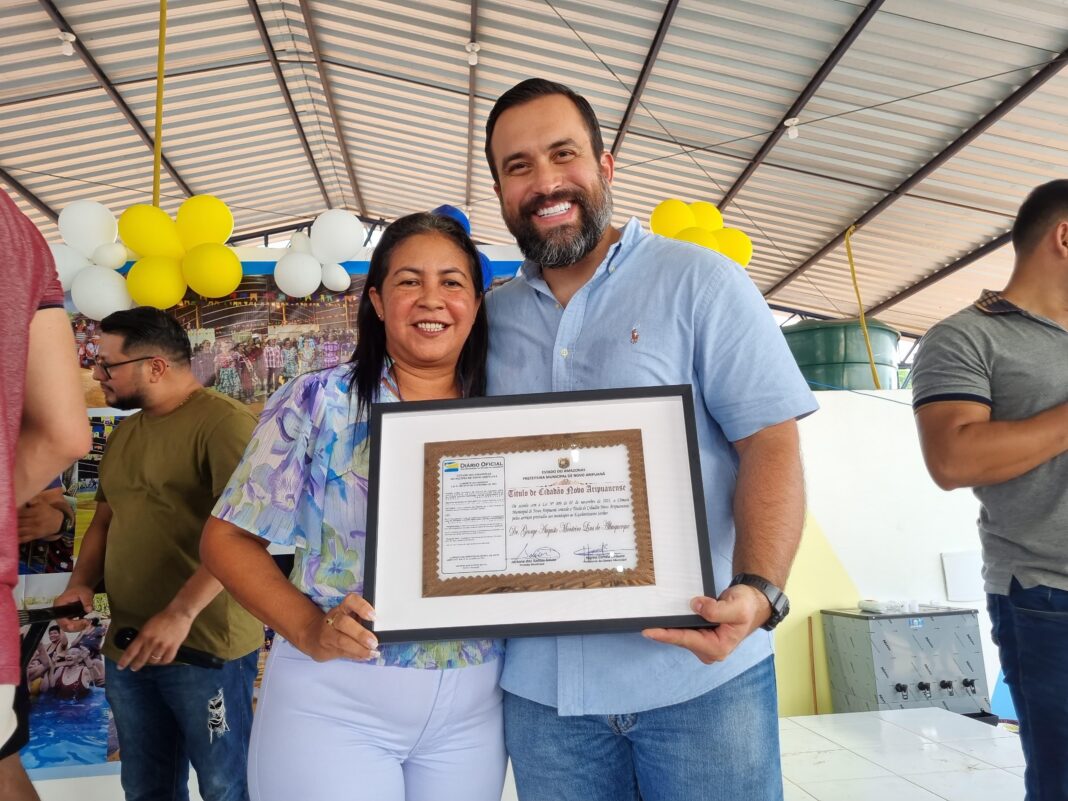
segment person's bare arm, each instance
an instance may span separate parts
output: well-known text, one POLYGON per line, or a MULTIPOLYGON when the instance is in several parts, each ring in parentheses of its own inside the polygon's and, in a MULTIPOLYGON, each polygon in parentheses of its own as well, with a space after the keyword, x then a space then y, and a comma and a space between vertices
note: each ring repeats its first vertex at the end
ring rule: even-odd
POLYGON ((210 516, 201 539, 201 559, 240 604, 300 650, 318 661, 336 658, 365 659, 377 656, 377 638, 357 620, 373 620, 373 610, 367 601, 355 593, 350 593, 326 615, 283 575, 266 549, 266 541, 229 522, 210 516))
POLYGON ((761 575, 779 587, 784 586, 800 542, 804 520, 804 489, 798 428, 795 420, 788 420, 734 443, 739 455, 739 469, 734 505, 734 513, 737 531, 733 568, 735 573, 747 572, 761 575))
POLYGON ((18 539, 20 544, 37 540, 53 540, 58 538, 70 521, 74 521, 74 513, 64 494, 63 487, 49 488, 36 495, 25 505, 18 508, 18 539))
POLYGON ((937 401, 920 407, 915 414, 922 451, 929 472, 936 484, 943 489, 983 486, 1000 483, 1019 477, 1068 450, 1068 404, 1062 404, 1023 420, 1013 421, 992 421, 990 407, 982 403, 963 401, 937 401))
POLYGON ((19 755, 16 753, 0 760, 0 798, 9 799, 9 801, 41 801, 34 787, 21 763, 19 755))
POLYGON ((91 449, 91 437, 78 368, 74 338, 65 312, 60 307, 39 310, 31 320, 22 421, 16 452, 14 474, 15 502, 20 506, 27 502, 73 462, 91 449))
MULTIPOLYGON (((787 420, 734 443, 739 455, 739 469, 734 502, 734 514, 737 533, 732 570, 760 575, 780 587, 784 586, 799 545, 804 521, 804 488, 796 420, 787 420)), ((692 609, 708 621, 720 624, 714 629, 648 629, 642 633, 651 639, 684 647, 692 651, 702 662, 709 663, 725 659, 743 639, 767 621, 772 611, 769 601, 760 591, 747 585, 736 585, 725 590, 718 599, 700 597, 693 600, 692 609)))

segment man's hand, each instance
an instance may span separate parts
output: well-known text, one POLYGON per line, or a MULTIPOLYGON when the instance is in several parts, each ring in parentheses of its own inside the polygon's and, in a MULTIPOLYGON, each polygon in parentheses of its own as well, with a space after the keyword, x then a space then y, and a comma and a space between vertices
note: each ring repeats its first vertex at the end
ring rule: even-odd
POLYGON ((747 585, 735 585, 724 591, 718 600, 706 597, 696 597, 691 603, 692 610, 708 621, 718 623, 718 627, 699 629, 646 629, 641 633, 649 639, 686 648, 705 664, 721 661, 731 654, 742 640, 766 622, 771 615, 772 609, 768 599, 758 590, 747 585))
POLYGON ((173 662, 178 649, 187 637, 194 618, 186 614, 165 609, 148 620, 140 630, 137 636, 130 644, 117 664, 118 669, 129 668, 136 672, 146 665, 155 666, 167 665, 173 662))
POLYGON ((36 540, 58 536, 66 517, 59 504, 66 505, 62 488, 58 487, 41 492, 35 496, 24 506, 18 509, 18 540, 20 544, 36 540))
POLYGON ((338 658, 365 660, 379 657, 377 638, 358 620, 374 620, 374 609, 362 596, 350 592, 339 605, 322 616, 299 643, 294 643, 300 650, 320 662, 338 658))
MULTIPOLYGON (((86 614, 93 611, 93 588, 82 585, 68 585, 67 589, 53 600, 53 606, 60 606, 81 602, 86 614)), ((61 618, 57 621, 62 631, 73 632, 82 631, 90 625, 89 621, 83 618, 61 618)))

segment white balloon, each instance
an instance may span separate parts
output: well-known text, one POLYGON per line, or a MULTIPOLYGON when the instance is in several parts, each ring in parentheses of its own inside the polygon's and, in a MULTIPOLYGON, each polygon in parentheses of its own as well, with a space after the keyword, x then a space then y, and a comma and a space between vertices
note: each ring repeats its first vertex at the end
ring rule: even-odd
POLYGON ((93 320, 100 320, 114 312, 131 308, 135 305, 128 293, 125 278, 115 271, 98 265, 89 265, 79 272, 72 283, 71 292, 72 301, 80 313, 93 320))
POLYGON ((60 213, 58 223, 60 233, 66 243, 87 258, 91 258, 95 249, 101 245, 115 242, 117 237, 117 223, 115 217, 103 204, 89 200, 77 200, 64 207, 60 213))
POLYGON ((312 225, 311 232, 312 253, 321 263, 342 262, 355 257, 364 243, 365 235, 363 225, 355 215, 342 209, 331 209, 319 215, 312 225))
POLYGON ((312 254, 312 241, 308 234, 301 231, 297 231, 292 234, 289 245, 290 250, 298 252, 312 254))
POLYGON ((70 246, 63 244, 50 244, 49 247, 52 253, 59 279, 65 292, 70 290, 73 279, 81 270, 90 265, 89 260, 70 246))
POLYGON ((92 255, 92 261, 97 265, 111 269, 119 269, 127 262, 127 248, 120 242, 114 242, 101 245, 95 249, 92 255))
POLYGON ((276 265, 274 272, 274 277, 277 287, 287 296, 300 298, 310 295, 318 289, 322 281, 323 271, 321 264, 313 255, 304 253, 290 251, 280 258, 276 265))
POLYGON ((334 292, 343 292, 349 289, 351 282, 351 276, 339 263, 329 263, 322 266, 322 283, 325 288, 334 292))

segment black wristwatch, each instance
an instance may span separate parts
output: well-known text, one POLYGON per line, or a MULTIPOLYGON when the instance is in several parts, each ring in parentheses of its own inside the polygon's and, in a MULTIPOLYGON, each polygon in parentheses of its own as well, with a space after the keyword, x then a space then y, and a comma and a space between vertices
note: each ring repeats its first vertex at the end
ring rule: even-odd
POLYGON ((787 616, 790 610, 789 600, 783 590, 776 586, 766 579, 758 575, 746 573, 738 573, 732 580, 730 586, 744 584, 755 588, 766 596, 772 608, 771 614, 767 621, 762 625, 763 629, 771 631, 787 616))

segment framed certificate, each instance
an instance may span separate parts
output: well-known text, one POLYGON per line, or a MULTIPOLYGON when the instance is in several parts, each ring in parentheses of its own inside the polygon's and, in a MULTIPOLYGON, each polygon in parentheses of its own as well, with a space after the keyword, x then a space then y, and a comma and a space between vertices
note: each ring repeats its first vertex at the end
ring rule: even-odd
POLYGON ((709 625, 688 608, 692 596, 715 595, 690 386, 674 386, 373 405, 370 424, 370 476, 364 594, 377 610, 373 629, 381 642, 440 639, 629 631, 661 626, 689 627, 709 625))

